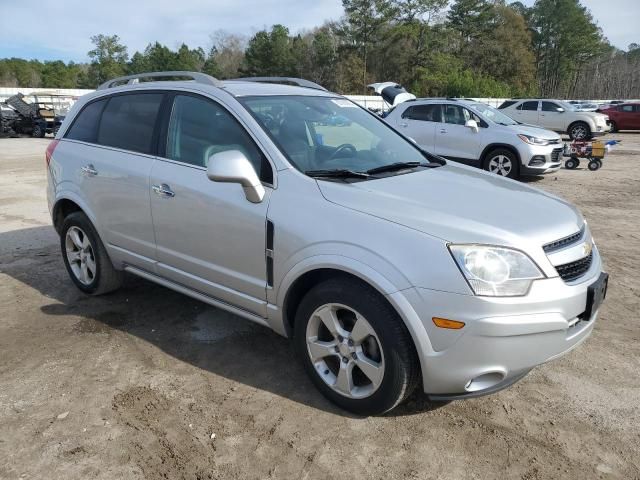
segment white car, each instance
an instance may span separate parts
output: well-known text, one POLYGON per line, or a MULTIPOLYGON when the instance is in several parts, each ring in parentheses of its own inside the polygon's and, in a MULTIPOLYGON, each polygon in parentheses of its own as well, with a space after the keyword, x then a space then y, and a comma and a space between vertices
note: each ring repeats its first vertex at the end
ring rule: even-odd
POLYGON ((538 126, 561 133, 567 133, 572 140, 587 140, 594 137, 606 134, 610 129, 607 116, 596 112, 578 111, 575 106, 563 101, 557 100, 527 99, 507 100, 498 108, 520 123, 538 126))
POLYGON ((554 132, 540 128, 520 124, 498 110, 480 102, 462 99, 420 99, 404 102, 396 106, 385 116, 385 120, 398 130, 418 143, 424 150, 458 162, 482 168, 492 173, 512 178, 516 178, 522 175, 538 175, 556 171, 561 167, 562 143, 560 136, 554 132))

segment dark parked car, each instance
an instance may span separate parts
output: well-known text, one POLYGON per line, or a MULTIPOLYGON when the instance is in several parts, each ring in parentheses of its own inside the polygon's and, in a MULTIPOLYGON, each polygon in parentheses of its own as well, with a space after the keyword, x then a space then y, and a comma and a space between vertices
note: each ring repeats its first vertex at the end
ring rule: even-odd
POLYGON ((609 117, 612 132, 623 130, 640 130, 640 103, 624 103, 619 105, 611 106, 609 108, 599 109, 598 111, 605 114, 609 117))

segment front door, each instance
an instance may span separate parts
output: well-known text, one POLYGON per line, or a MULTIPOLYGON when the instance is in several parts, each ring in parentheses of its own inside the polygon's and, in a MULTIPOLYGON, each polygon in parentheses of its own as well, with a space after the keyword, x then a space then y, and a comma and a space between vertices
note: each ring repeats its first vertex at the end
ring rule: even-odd
POLYGON ((465 126, 467 120, 474 119, 480 126, 481 120, 465 108, 458 105, 448 104, 442 104, 444 123, 439 124, 436 130, 436 148, 435 153, 454 160, 477 166, 479 163, 482 129, 476 132, 470 128, 465 126))
POLYGON ((550 130, 564 132, 568 126, 566 123, 566 114, 560 104, 549 101, 542 101, 539 115, 540 123, 541 125, 550 130))
POLYGON ((271 189, 267 184, 265 199, 260 203, 251 203, 246 198, 242 187, 237 184, 212 182, 206 176, 206 168, 212 154, 228 150, 241 150, 253 164, 261 178, 272 178, 271 167, 242 125, 221 105, 208 98, 178 93, 174 98, 167 129, 166 142, 151 172, 151 207, 157 246, 157 271, 162 276, 235 306, 262 316, 266 316, 266 269, 265 246, 266 218, 271 189))

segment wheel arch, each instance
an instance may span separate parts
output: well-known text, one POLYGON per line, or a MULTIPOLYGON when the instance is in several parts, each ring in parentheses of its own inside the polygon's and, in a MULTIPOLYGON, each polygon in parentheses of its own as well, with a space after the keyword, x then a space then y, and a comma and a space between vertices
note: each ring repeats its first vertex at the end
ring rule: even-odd
POLYGON ((84 213, 96 228, 95 217, 90 210, 82 200, 72 192, 61 193, 56 199, 51 211, 53 226, 59 234, 65 217, 74 212, 79 211, 84 213))
POLYGON ((592 134, 595 127, 595 123, 590 119, 577 119, 570 123, 568 127, 567 128, 567 134, 570 134, 569 133, 573 127, 577 124, 582 124, 586 125, 589 130, 589 133, 592 134))
POLYGON ((484 148, 480 157, 481 165, 482 169, 486 168, 486 162, 490 153, 494 150, 499 149, 504 149, 508 150, 515 155, 518 162, 518 167, 523 166, 521 157, 517 149, 512 145, 505 143, 491 143, 484 148))

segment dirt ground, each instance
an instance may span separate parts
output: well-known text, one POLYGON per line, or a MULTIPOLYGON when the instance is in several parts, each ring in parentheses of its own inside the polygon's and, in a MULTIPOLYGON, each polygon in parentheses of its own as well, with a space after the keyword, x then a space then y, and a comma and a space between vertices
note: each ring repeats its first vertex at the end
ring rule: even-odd
POLYGON ((130 277, 121 291, 99 298, 87 297, 74 288, 64 268, 46 207, 44 150, 48 141, 35 139, 0 139, 0 479, 63 479, 237 479, 293 478, 298 479, 481 479, 510 478, 640 479, 640 134, 616 134, 624 143, 607 157, 602 171, 566 171, 528 182, 577 203, 588 220, 611 277, 609 295, 590 340, 564 357, 538 368, 515 386, 489 397, 434 405, 418 394, 386 417, 358 418, 339 410, 320 396, 297 363, 288 341, 261 327, 148 282, 130 277))

